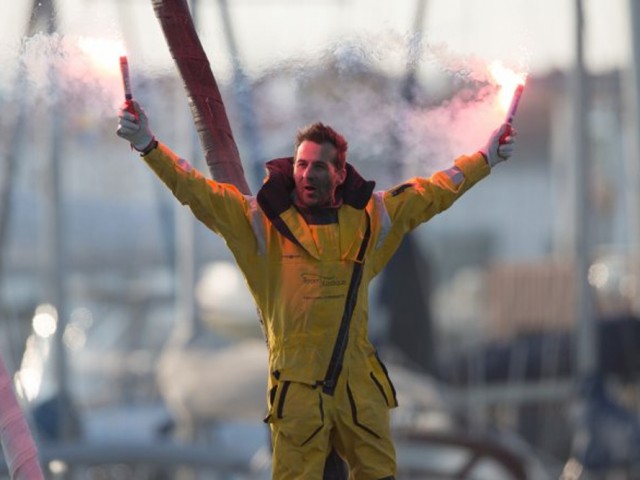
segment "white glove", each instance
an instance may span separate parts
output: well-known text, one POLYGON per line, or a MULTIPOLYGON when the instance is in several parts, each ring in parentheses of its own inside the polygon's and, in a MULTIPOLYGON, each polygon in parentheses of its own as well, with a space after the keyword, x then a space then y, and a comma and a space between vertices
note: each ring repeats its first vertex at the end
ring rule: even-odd
POLYGON ((516 130, 510 125, 506 123, 502 125, 492 133, 486 145, 479 150, 486 158, 489 164, 492 168, 497 164, 510 158, 515 149, 515 137, 517 134, 516 130))
POLYGON ((148 117, 137 101, 132 102, 137 113, 137 117, 126 109, 126 104, 121 107, 119 111, 119 122, 116 134, 122 138, 130 142, 131 146, 137 151, 142 152, 150 146, 156 140, 150 129, 148 117))

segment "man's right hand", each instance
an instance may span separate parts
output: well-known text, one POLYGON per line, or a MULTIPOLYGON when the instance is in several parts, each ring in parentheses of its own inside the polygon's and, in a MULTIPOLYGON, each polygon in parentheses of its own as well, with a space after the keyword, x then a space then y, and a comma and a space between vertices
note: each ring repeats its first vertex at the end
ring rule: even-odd
POLYGON ((130 142, 131 146, 136 150, 142 152, 156 139, 150 129, 149 121, 142 107, 135 101, 133 101, 135 109, 138 114, 138 118, 133 114, 126 110, 127 106, 126 104, 121 107, 118 114, 119 122, 116 134, 122 138, 130 142))

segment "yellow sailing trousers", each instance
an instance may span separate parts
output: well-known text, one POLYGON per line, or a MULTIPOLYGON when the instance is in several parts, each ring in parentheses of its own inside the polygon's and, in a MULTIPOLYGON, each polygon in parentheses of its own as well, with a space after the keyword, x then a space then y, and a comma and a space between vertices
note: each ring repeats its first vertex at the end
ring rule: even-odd
POLYGON ((267 419, 271 428, 273 452, 272 478, 276 480, 322 480, 324 466, 332 445, 349 464, 351 480, 376 480, 393 478, 396 473, 395 450, 391 439, 388 400, 376 383, 376 379, 365 375, 354 375, 350 378, 346 372, 341 372, 333 395, 325 394, 321 385, 313 386, 304 383, 273 380, 269 398, 270 408, 267 419))

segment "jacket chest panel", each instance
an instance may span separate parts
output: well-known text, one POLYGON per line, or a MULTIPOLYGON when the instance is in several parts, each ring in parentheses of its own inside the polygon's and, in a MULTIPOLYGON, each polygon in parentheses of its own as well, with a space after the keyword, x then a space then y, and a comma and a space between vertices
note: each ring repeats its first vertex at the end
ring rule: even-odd
POLYGON ((276 231, 272 231, 271 239, 269 248, 270 252, 271 261, 280 262, 330 262, 350 259, 342 252, 341 245, 340 230, 337 224, 332 224, 328 225, 305 225, 304 229, 294 232, 294 236, 298 243, 296 243, 290 239, 285 237, 276 231))
POLYGON ((327 225, 310 225, 309 228, 312 239, 317 249, 321 261, 326 261, 338 260, 341 258, 339 229, 337 224, 331 224, 327 225))
POLYGON ((279 219, 280 226, 271 231, 279 237, 276 242, 283 258, 293 259, 297 257, 301 259, 305 257, 304 253, 316 260, 322 262, 339 260, 348 262, 355 261, 366 230, 366 218, 362 212, 349 207, 342 206, 338 212, 338 222, 329 224, 308 224, 296 210, 292 208, 283 213, 279 219), (286 235, 275 231, 279 229, 289 230, 286 235))

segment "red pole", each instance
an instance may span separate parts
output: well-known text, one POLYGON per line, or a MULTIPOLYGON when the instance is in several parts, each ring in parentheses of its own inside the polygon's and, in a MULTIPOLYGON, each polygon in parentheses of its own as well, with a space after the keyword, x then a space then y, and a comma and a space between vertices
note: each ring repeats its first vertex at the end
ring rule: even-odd
POLYGON ((200 42, 192 20, 186 0, 152 0, 154 10, 163 30, 169 49, 184 82, 191 110, 207 164, 212 176, 216 181, 233 184, 244 194, 251 194, 250 189, 246 181, 240 157, 218 87, 205 52, 200 42))

